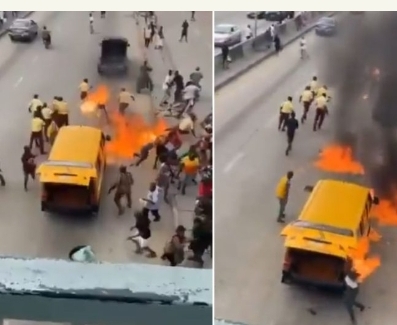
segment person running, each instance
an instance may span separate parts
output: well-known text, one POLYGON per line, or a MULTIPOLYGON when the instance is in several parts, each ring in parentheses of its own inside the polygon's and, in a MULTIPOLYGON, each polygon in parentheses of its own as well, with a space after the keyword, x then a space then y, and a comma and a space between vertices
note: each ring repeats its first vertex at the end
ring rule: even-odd
POLYGON ((170 266, 174 267, 181 263, 184 259, 184 246, 186 242, 186 235, 185 237, 186 228, 180 224, 176 229, 174 234, 170 240, 166 244, 164 248, 164 252, 161 258, 170 262, 170 266))
POLYGON ((315 131, 320 130, 323 124, 325 117, 328 113, 327 103, 327 99, 326 94, 322 94, 322 95, 316 98, 315 100, 316 110, 314 122, 313 127, 313 131, 315 131))
POLYGON ((136 220, 135 226, 131 227, 130 230, 134 232, 132 236, 127 237, 127 239, 133 242, 136 246, 135 254, 141 254, 145 251, 149 253, 145 257, 151 258, 155 258, 157 255, 154 250, 151 249, 149 245, 149 241, 151 237, 150 221, 147 215, 141 211, 138 211, 133 214, 136 220))
POLYGON ((301 122, 302 124, 306 121, 308 112, 309 112, 310 107, 313 100, 313 94, 310 88, 310 86, 307 86, 300 96, 299 101, 303 106, 303 114, 301 118, 301 122))
POLYGON ((278 129, 280 131, 285 131, 285 124, 290 115, 293 111, 293 106, 292 102, 293 98, 290 96, 289 96, 286 101, 283 102, 280 107, 280 111, 278 129))
POLYGON ((285 123, 286 127, 287 141, 287 147, 285 153, 285 154, 287 157, 292 149, 292 144, 294 140, 296 130, 299 128, 299 123, 295 116, 295 112, 292 112, 289 117, 286 121, 285 123))

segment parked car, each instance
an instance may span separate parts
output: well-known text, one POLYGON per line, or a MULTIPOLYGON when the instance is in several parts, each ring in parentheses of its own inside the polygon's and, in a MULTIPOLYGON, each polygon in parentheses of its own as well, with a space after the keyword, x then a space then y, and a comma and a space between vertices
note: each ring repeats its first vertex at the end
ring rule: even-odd
POLYGON ((232 46, 241 42, 243 37, 242 38, 242 33, 241 29, 237 26, 232 24, 220 24, 215 26, 214 31, 214 43, 215 47, 220 47, 224 45, 232 46))
POLYGON ((34 20, 26 19, 15 19, 11 25, 8 29, 8 33, 11 40, 12 41, 32 41, 37 37, 38 33, 38 25, 34 20))
POLYGON ((336 26, 336 22, 334 18, 330 17, 321 17, 316 24, 315 31, 315 33, 319 36, 333 36, 335 35, 337 30, 336 26))
POLYGON ((246 15, 250 19, 255 19, 256 14, 257 15, 257 19, 262 19, 273 22, 280 22, 286 19, 293 19, 294 17, 294 11, 260 11, 256 12, 251 12, 246 15))

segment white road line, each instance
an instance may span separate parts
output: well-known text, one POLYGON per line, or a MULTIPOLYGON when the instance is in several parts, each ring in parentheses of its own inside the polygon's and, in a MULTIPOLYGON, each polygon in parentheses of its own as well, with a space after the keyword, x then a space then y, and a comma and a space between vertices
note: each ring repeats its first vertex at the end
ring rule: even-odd
POLYGON ((231 159, 224 169, 223 172, 225 173, 229 173, 233 168, 245 155, 244 153, 240 152, 232 159, 231 159))
POLYGON ((14 88, 18 87, 21 82, 23 81, 23 77, 20 77, 14 85, 14 88))

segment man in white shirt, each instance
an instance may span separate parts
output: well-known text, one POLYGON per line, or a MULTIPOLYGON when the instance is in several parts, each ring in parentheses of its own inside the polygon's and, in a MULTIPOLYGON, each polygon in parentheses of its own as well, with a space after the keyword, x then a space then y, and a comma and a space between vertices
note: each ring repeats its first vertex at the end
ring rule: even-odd
POLYGON ((274 24, 271 24, 269 28, 271 38, 273 39, 271 40, 274 40, 276 33, 274 24))
POLYGON ((345 279, 346 289, 344 293, 344 302, 349 315, 351 321, 353 325, 357 324, 356 317, 354 311, 354 307, 358 308, 360 311, 364 311, 365 307, 362 303, 356 301, 359 291, 359 284, 358 280, 359 274, 355 270, 351 270, 346 276, 345 279))
POLYGON ((93 34, 94 32, 94 19, 92 11, 89 15, 89 19, 90 33, 93 34))
POLYGON ((309 57, 308 53, 307 52, 307 44, 306 40, 304 36, 302 36, 300 40, 299 46, 300 44, 300 49, 301 59, 304 59, 309 57))
POLYGON ((149 213, 154 216, 154 220, 152 220, 156 222, 160 221, 161 217, 159 213, 159 192, 160 188, 158 187, 156 183, 152 182, 149 187, 149 190, 146 197, 141 199, 145 204, 145 206, 142 211, 142 213, 146 216, 150 215, 149 214, 149 213))
POLYGON ((169 104, 168 103, 168 101, 171 96, 171 92, 173 84, 173 70, 169 70, 168 73, 165 78, 164 82, 162 86, 164 93, 162 100, 161 100, 159 105, 161 106, 169 104))
POLYGON ((245 34, 247 40, 252 38, 253 37, 253 33, 250 25, 247 25, 246 29, 245 34))

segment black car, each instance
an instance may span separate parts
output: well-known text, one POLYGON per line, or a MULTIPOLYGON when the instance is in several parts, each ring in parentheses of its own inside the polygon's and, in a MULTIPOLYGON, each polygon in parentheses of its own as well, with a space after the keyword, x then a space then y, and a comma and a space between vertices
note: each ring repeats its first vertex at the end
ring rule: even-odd
POLYGON ((257 19, 262 19, 273 22, 280 22, 286 19, 293 19, 294 17, 295 12, 293 11, 260 11, 258 12, 252 12, 248 13, 247 17, 250 19, 255 19, 255 16, 257 16, 257 19))
POLYGON ((112 75, 126 74, 128 71, 128 65, 127 50, 130 45, 126 38, 115 37, 113 38, 104 38, 100 44, 101 48, 101 54, 99 62, 97 68, 99 74, 112 75))
POLYGON ((15 19, 11 25, 8 29, 8 34, 12 42, 13 41, 32 41, 37 37, 38 33, 38 25, 34 20, 26 19, 15 19))

